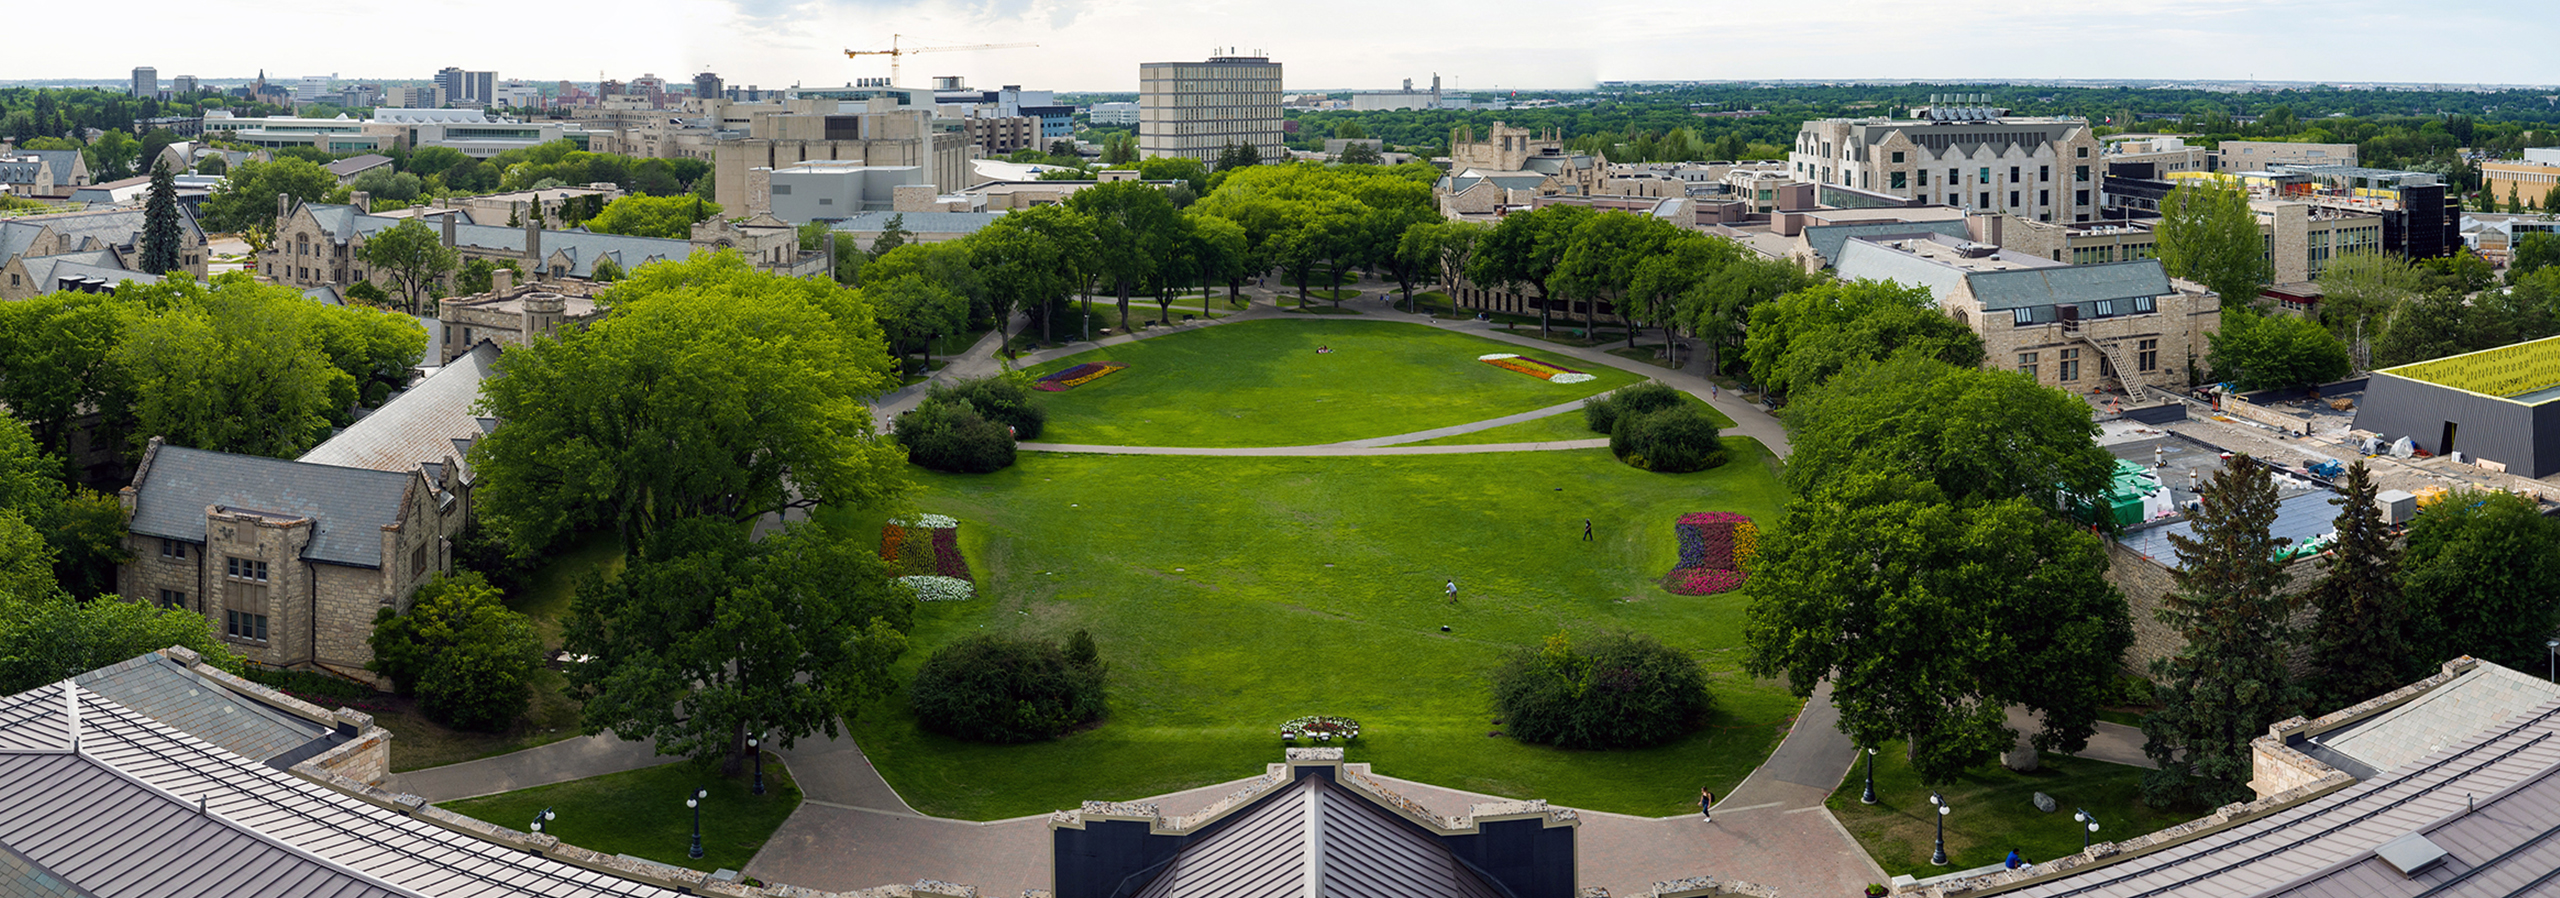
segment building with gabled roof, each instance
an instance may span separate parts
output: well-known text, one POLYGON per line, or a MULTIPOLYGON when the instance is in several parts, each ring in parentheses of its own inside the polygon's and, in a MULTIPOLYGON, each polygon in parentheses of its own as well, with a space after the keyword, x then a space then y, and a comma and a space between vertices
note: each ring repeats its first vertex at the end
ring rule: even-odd
MULTIPOLYGON (((414 216, 438 231, 441 240, 465 262, 476 260, 515 265, 527 278, 590 279, 598 262, 610 260, 625 273, 650 262, 683 259, 698 250, 738 249, 757 269, 801 276, 826 272, 827 260, 822 253, 798 251, 795 230, 767 216, 732 226, 724 218, 696 225, 692 239, 659 238, 544 228, 528 216, 519 226, 477 224, 466 210, 425 210, 414 216)), ((269 249, 258 257, 257 272, 272 281, 302 288, 325 285, 343 288, 375 278, 356 254, 372 235, 408 220, 413 216, 374 214, 354 205, 308 203, 295 205, 280 195, 277 232, 269 249)))
MULTIPOLYGON (((126 279, 156 280, 138 269, 145 214, 143 208, 134 207, 34 215, 0 220, 0 300, 18 300, 66 289, 101 292, 126 279)), ((189 207, 179 204, 179 270, 199 279, 206 277, 209 254, 205 235, 189 207)))

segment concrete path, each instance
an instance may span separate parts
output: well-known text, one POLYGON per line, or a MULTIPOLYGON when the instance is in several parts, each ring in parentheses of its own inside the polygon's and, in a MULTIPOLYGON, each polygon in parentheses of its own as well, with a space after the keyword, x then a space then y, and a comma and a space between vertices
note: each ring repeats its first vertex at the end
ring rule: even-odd
POLYGON ((1549 451, 1606 447, 1610 442, 1605 438, 1590 439, 1525 443, 1425 446, 1360 446, 1345 444, 1273 447, 1181 447, 1117 446, 1028 442, 1019 443, 1017 448, 1027 451, 1128 455, 1248 456, 1365 456, 1458 454, 1496 452, 1549 451))
POLYGON ((489 758, 389 775, 382 787, 390 792, 421 795, 432 804, 672 763, 680 759, 655 754, 653 742, 625 741, 608 732, 593 736, 581 736, 489 758))
MULTIPOLYGON (((1588 400, 1608 396, 1617 391, 1612 389, 1586 398, 1531 411, 1464 424, 1385 437, 1345 441, 1333 445, 1352 447, 1381 447, 1412 443, 1477 432, 1503 426, 1546 418, 1565 413, 1578 413, 1588 400)), ((1539 445, 1535 444, 1506 444, 1511 445, 1539 445)), ((1570 441, 1577 443, 1588 441, 1570 441)))

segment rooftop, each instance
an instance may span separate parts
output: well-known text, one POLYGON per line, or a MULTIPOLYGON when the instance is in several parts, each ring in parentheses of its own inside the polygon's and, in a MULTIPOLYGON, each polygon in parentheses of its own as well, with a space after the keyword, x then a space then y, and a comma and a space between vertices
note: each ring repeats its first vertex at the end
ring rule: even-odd
POLYGON ((382 563, 381 527, 398 524, 402 501, 411 482, 408 474, 299 462, 157 444, 146 456, 133 488, 136 500, 130 523, 132 534, 205 544, 207 508, 262 509, 272 517, 309 520, 318 525, 303 553, 308 559, 360 567, 379 567, 382 563))
POLYGON ((2560 386, 2560 337, 2551 337, 2375 371, 2379 375, 2388 375, 2527 404, 2538 404, 2560 398, 2560 392, 2545 392, 2560 386))
POLYGON ((495 424, 473 413, 482 382, 492 373, 499 351, 495 344, 484 340, 301 457, 299 461, 314 464, 402 472, 451 459, 467 465, 468 447, 495 424))

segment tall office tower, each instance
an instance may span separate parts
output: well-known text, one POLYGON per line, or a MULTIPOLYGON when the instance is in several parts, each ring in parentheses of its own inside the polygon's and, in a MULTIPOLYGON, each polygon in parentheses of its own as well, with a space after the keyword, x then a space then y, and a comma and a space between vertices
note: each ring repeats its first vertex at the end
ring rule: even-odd
POLYGON ((1145 63, 1141 65, 1139 149, 1148 158, 1175 156, 1213 162, 1228 144, 1253 145, 1264 160, 1285 159, 1281 105, 1282 65, 1262 56, 1214 56, 1203 62, 1145 63))

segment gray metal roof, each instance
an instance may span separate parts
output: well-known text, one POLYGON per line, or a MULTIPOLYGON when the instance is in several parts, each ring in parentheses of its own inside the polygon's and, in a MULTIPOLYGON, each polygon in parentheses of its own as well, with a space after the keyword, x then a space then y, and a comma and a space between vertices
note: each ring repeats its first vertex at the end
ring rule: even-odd
POLYGON ((2533 707, 2560 697, 2560 686, 2493 664, 2482 665, 2404 704, 2342 728, 2297 741, 2294 748, 2360 778, 2399 767, 2533 707))
POLYGON ((1942 299, 1957 292, 1964 284, 1965 272, 1920 256, 1876 244, 1868 241, 1922 235, 1893 233, 1855 236, 1867 239, 1846 239, 1839 245, 1835 256, 1828 256, 1837 275, 1844 280, 1890 281, 1906 286, 1926 286, 1935 297, 1942 299))
POLYGON ((2344 789, 2148 854, 2002 893, 2017 898, 2056 896, 2278 896, 2439 896, 2560 896, 2560 804, 2560 768, 2560 699, 2540 705, 2344 789), (2447 861, 2406 876, 2375 854, 2379 847, 2414 831, 2449 850, 2447 861))
POLYGON ((335 744, 333 729, 248 699, 204 681, 173 660, 156 654, 147 654, 76 676, 74 680, 86 689, 116 701, 133 710, 253 760, 266 761, 291 755, 313 743, 335 744))
POLYGON ((1927 234, 1943 234, 1959 238, 1968 237, 1965 221, 1958 219, 1875 222, 1805 227, 1801 234, 1808 247, 1828 265, 1836 265, 1841 259, 1844 242, 1852 237, 1867 236, 1878 238, 1927 234))
POLYGON ((205 510, 213 505, 311 519, 318 529, 303 556, 313 560, 360 567, 381 567, 381 527, 396 523, 410 474, 298 462, 164 445, 151 456, 136 483, 136 503, 129 530, 135 534, 205 543, 205 510))
POLYGON ((1363 898, 1386 896, 1412 898, 1505 898, 1504 893, 1463 865, 1437 839, 1390 812, 1320 776, 1306 776, 1184 849, 1137 898, 1166 898, 1328 895, 1363 898), (1306 888, 1312 878, 1319 889, 1306 888))
POLYGON ((364 154, 332 162, 322 167, 342 181, 372 169, 392 164, 394 160, 387 156, 379 154, 364 154))
POLYGON ((2156 258, 2123 262, 1980 272, 1968 274, 1974 295, 1987 310, 1994 310, 2102 300, 2166 296, 2175 292, 2161 263, 2156 258))
POLYGON ((491 373, 499 352, 495 344, 483 340, 412 387, 297 459, 305 463, 404 472, 451 457, 465 464, 467 446, 487 431, 473 411, 483 383, 491 373))
POLYGON ((677 891, 563 863, 412 819, 259 764, 77 687, 82 754, 66 753, 69 728, 62 685, 50 685, 0 699, 0 789, 10 813, 0 813, 0 842, 96 898, 215 896, 422 896, 426 898, 675 898, 677 891))

